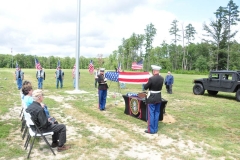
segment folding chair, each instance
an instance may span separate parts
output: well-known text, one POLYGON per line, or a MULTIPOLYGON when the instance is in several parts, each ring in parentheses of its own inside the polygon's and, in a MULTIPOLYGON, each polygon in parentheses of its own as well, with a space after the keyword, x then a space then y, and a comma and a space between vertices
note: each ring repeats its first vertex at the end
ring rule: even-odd
MULTIPOLYGON (((21 122, 22 120, 21 132, 25 131, 24 132, 22 136, 22 139, 24 139, 26 132, 27 126, 26 125, 26 121, 24 117, 24 114, 22 114, 21 122)), ((22 111, 20 112, 24 113, 24 112, 27 107, 25 102, 23 100, 22 102, 22 111)))
POLYGON ((47 140, 45 136, 53 135, 55 133, 51 132, 44 132, 44 133, 40 131, 40 130, 32 119, 30 114, 28 113, 24 110, 24 114, 26 122, 26 124, 28 127, 28 136, 26 140, 25 145, 24 144, 25 150, 26 150, 31 139, 32 136, 34 138, 31 144, 30 149, 28 155, 27 159, 28 158, 29 158, 31 151, 33 147, 34 142, 36 137, 42 137, 47 144, 54 155, 55 155, 55 154, 52 148, 51 147, 51 146, 47 140), (32 130, 31 126, 35 126, 36 130, 32 130))

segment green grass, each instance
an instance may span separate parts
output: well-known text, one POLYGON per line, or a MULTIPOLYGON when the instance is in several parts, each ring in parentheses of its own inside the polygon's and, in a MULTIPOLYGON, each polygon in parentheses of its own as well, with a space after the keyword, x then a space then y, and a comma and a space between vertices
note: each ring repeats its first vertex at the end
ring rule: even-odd
MULTIPOLYGON (((63 69, 65 76, 63 89, 56 89, 54 74, 55 70, 46 69, 46 78, 43 89, 46 95, 44 101, 47 105, 52 115, 59 113, 58 122, 66 118, 68 123, 75 128, 78 135, 82 137, 71 143, 77 148, 67 151, 68 155, 61 159, 78 159, 82 153, 88 159, 110 159, 107 154, 99 152, 99 148, 109 150, 116 149, 120 152, 116 155, 117 159, 135 159, 124 154, 122 147, 128 150, 128 147, 121 145, 124 143, 130 143, 129 138, 140 143, 154 143, 154 140, 146 138, 142 133, 146 126, 146 122, 124 114, 124 105, 121 101, 116 107, 114 104, 116 100, 109 94, 120 92, 122 95, 131 92, 141 92, 141 85, 126 84, 126 89, 118 89, 117 83, 108 81, 110 87, 108 91, 109 98, 107 100, 107 113, 101 114, 97 108, 97 91, 94 87, 94 76, 89 74, 87 70, 81 70, 80 84, 79 89, 89 92, 88 94, 80 94, 70 95, 64 91, 73 90, 71 74, 71 70, 67 70, 63 69), (126 135, 111 134, 112 138, 116 140, 114 143, 111 139, 103 138, 88 129, 89 125, 92 127, 97 126, 104 128, 111 128, 119 131, 123 131, 126 135), (141 134, 130 127, 135 126, 142 128, 141 134), (63 101, 59 101, 50 96, 63 97, 63 101), (76 117, 77 121, 73 121, 68 116, 76 117), (71 109, 65 107, 66 104, 71 105, 71 109), (95 137, 94 141, 91 137, 95 137)), ((165 86, 163 86, 162 97, 168 101, 166 109, 167 114, 171 115, 176 121, 175 123, 165 123, 159 122, 159 130, 158 134, 163 134, 171 138, 176 141, 183 140, 187 143, 188 139, 195 143, 196 147, 203 148, 206 153, 205 158, 218 159, 223 157, 226 159, 239 159, 240 143, 240 103, 236 101, 234 93, 224 93, 220 92, 215 96, 209 96, 206 91, 203 96, 197 96, 193 94, 192 89, 193 85, 192 80, 196 78, 207 77, 207 75, 198 75, 174 74, 175 81, 173 88, 173 95, 166 94, 165 86)), ((20 117, 13 117, 11 120, 0 119, 0 157, 5 157, 5 159, 10 159, 18 157, 26 157, 27 153, 23 148, 19 148, 23 143, 20 137, 20 117), (15 131, 14 135, 11 133, 15 131)), ((10 110, 16 106, 21 106, 20 97, 13 76, 14 70, 8 69, 0 69, 0 116, 4 117, 11 112, 10 110)), ((159 152, 164 152, 165 157, 172 156, 181 159, 196 159, 201 158, 202 154, 198 153, 190 153, 186 155, 174 145, 165 146, 158 147, 159 152), (173 148, 177 152, 167 153, 168 148, 173 148)), ((35 90, 37 88, 36 69, 22 69, 25 73, 25 79, 31 81, 35 90)), ((117 98, 118 101, 124 100, 120 95, 117 98)), ((47 155, 51 155, 50 151, 47 155)), ((163 73, 164 78, 166 74, 163 73)), ((42 148, 42 146, 36 145, 42 148)), ((41 157, 36 158, 41 159, 41 157)))

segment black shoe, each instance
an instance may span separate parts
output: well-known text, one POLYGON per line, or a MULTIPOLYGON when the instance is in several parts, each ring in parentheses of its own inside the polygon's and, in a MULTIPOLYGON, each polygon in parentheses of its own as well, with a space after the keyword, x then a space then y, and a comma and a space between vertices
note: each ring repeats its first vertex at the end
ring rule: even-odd
POLYGON ((148 130, 143 131, 146 133, 153 134, 155 133, 148 132, 148 130))
POLYGON ((51 146, 53 148, 58 147, 58 143, 59 144, 57 141, 56 143, 52 143, 51 146))

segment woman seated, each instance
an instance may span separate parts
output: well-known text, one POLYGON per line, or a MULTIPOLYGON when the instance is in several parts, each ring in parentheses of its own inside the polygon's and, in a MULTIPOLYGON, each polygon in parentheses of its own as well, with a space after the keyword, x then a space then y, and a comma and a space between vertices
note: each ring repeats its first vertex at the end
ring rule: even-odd
MULTIPOLYGON (((24 94, 23 99, 24 103, 25 102, 27 108, 31 103, 32 105, 33 101, 32 94, 33 90, 31 85, 23 85, 22 90, 23 96, 24 94)), ((45 104, 41 103, 41 105, 44 110, 49 122, 55 123, 55 124, 59 123, 55 120, 55 118, 50 116, 50 114, 48 110, 48 108, 45 104)))

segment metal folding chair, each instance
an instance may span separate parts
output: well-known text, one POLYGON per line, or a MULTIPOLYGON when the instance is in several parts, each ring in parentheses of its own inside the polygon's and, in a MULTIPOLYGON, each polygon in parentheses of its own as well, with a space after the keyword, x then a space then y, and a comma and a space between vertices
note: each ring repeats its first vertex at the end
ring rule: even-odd
POLYGON ((31 151, 33 147, 34 142, 36 137, 40 137, 44 139, 44 140, 47 144, 54 155, 55 155, 55 154, 52 148, 51 147, 51 146, 47 140, 45 136, 53 135, 55 133, 51 132, 41 132, 40 130, 35 123, 31 118, 31 115, 24 110, 24 114, 26 122, 26 124, 28 127, 28 136, 26 140, 25 145, 24 144, 25 150, 26 150, 31 139, 32 136, 34 139, 32 141, 28 155, 27 159, 28 158, 29 158, 31 151), (35 130, 31 129, 33 128, 37 129, 35 130))

